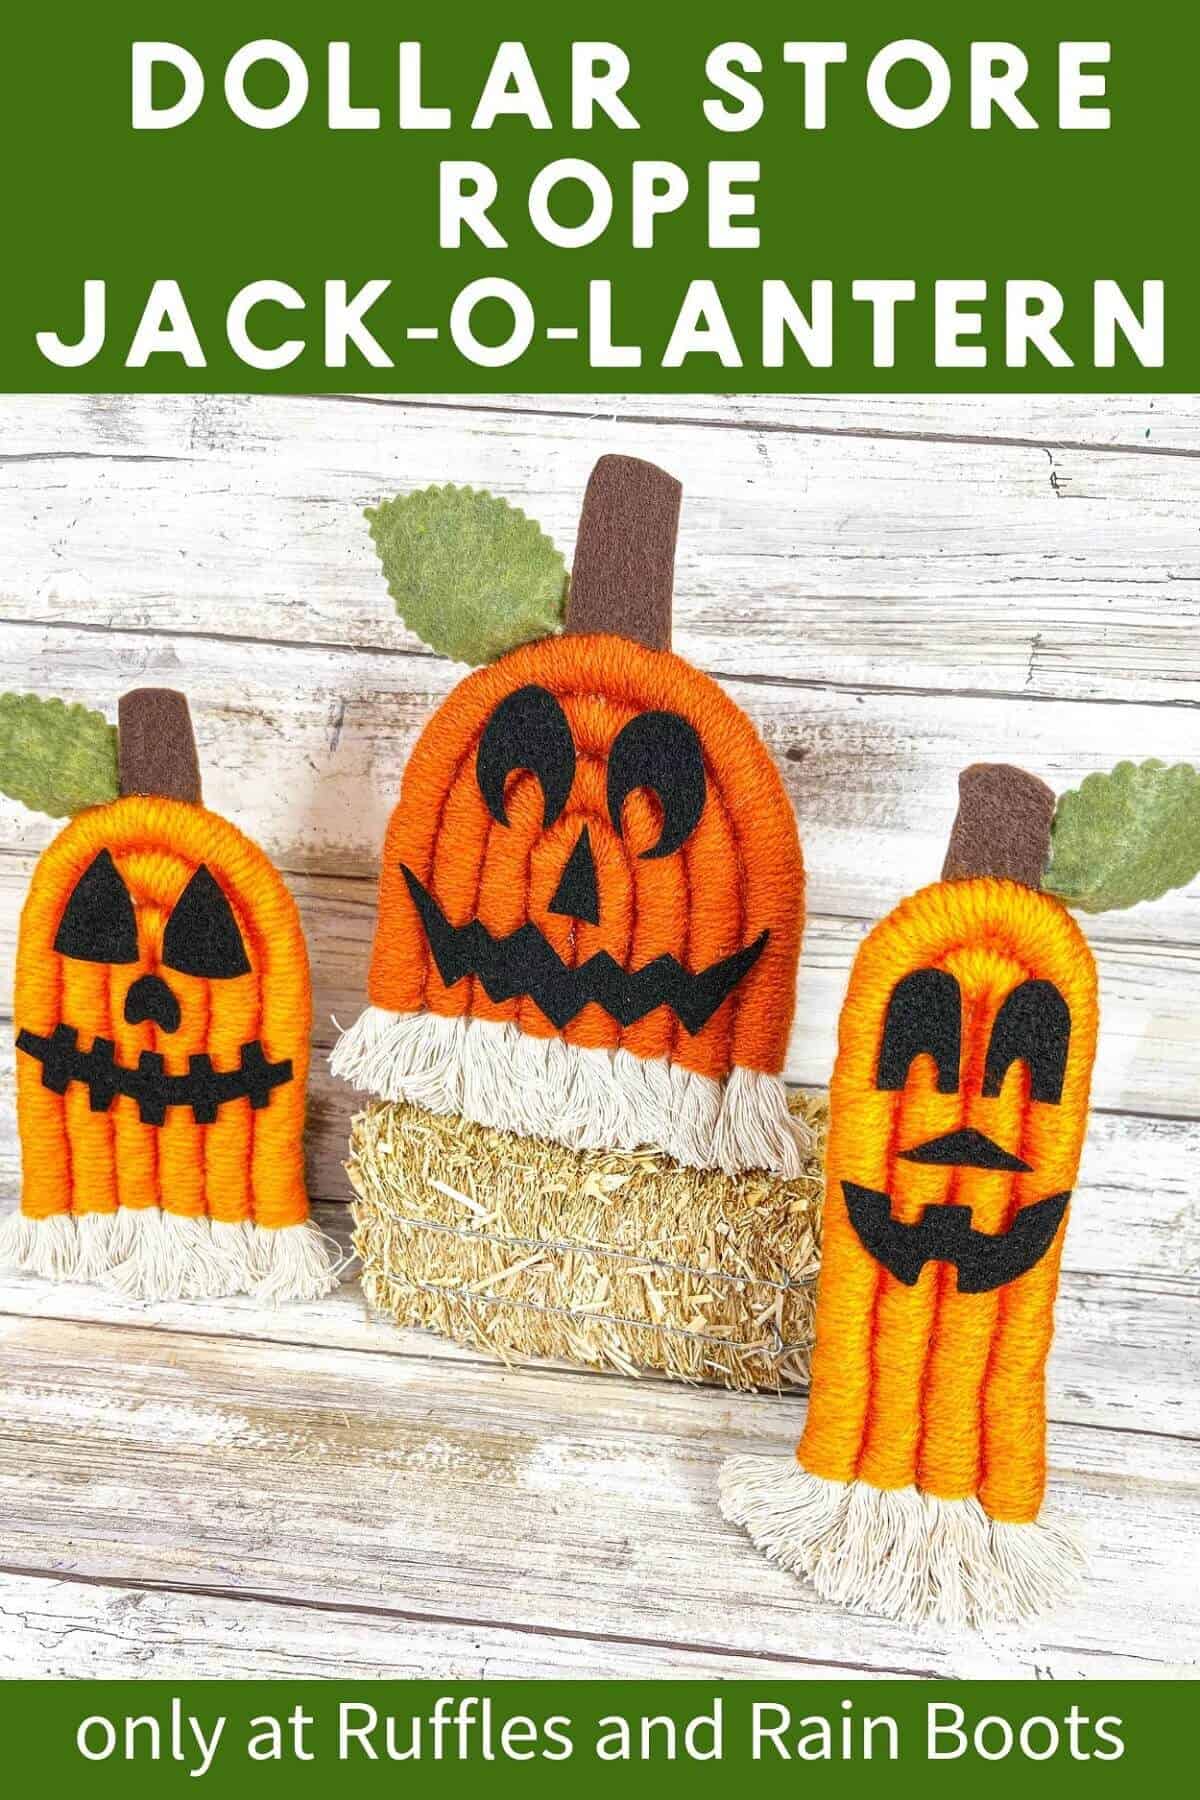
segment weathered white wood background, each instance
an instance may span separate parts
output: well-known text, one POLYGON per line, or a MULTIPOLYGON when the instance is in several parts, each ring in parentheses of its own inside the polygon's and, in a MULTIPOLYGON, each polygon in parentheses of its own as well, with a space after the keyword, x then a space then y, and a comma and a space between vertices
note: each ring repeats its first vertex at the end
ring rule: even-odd
MULTIPOLYGON (((255 835, 288 874, 304 910, 315 965, 319 1051, 361 1002, 381 831, 413 736, 458 672, 426 652, 391 614, 360 511, 386 493, 448 479, 494 487, 524 506, 569 549, 589 465, 606 448, 657 459, 684 480, 676 646, 725 681, 773 745, 796 806, 811 874, 791 1077, 823 1083, 850 956, 868 923, 939 869, 961 764, 980 757, 1019 759, 1061 788, 1122 756, 1200 757, 1200 399, 250 398, 0 399, 0 686, 55 693, 111 711, 122 688, 144 681, 184 686, 192 699, 209 801, 255 835)), ((731 1449, 792 1445, 804 1400, 739 1397, 546 1367, 508 1372, 435 1339, 369 1321, 353 1284, 324 1304, 273 1311, 246 1302, 148 1307, 16 1277, 0 1281, 0 1675, 524 1675, 1163 1674, 1199 1656, 1196 1298, 1200 1273, 1200 883, 1185 893, 1095 923, 1105 1014, 1090 1142, 1067 1250, 1051 1376, 1052 1504, 1084 1526, 1093 1575, 1077 1605, 1035 1629, 949 1636, 845 1617, 767 1563, 717 1513, 714 1472, 731 1449)), ((312 1100, 312 1181, 326 1224, 345 1232, 342 1151, 350 1105, 318 1061, 312 1100)), ((0 926, 6 1014, 18 909, 32 861, 54 828, 0 804, 0 926)), ((14 1196, 17 1174, 8 1066, 0 1116, 0 1187, 14 1196)))

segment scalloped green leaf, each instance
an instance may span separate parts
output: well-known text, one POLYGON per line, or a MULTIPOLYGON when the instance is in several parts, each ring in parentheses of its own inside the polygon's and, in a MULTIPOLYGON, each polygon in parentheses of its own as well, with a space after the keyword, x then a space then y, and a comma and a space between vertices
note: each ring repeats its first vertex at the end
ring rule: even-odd
POLYGON ((1075 907, 1090 914, 1125 908, 1188 884, 1200 870, 1200 773, 1188 764, 1168 766, 1156 759, 1137 764, 1125 760, 1108 773, 1094 773, 1059 800, 1052 829, 1051 856, 1042 886, 1075 907))
POLYGON ((0 790, 28 808, 55 817, 73 816, 89 807, 116 799, 118 793, 117 732, 102 715, 78 703, 66 703, 56 698, 44 700, 33 694, 0 693, 0 790))
POLYGON ((561 627, 567 583, 565 558, 535 522, 504 500, 485 491, 448 485, 431 487, 386 501, 365 513, 395 607, 405 623, 433 649, 453 659, 476 665, 494 660, 517 645, 556 633, 561 627))

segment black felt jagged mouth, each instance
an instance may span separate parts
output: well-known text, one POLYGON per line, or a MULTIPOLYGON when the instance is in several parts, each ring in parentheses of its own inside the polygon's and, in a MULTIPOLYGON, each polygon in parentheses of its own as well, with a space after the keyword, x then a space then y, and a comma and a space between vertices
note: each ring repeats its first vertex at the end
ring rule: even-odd
POLYGON ((163 1125, 169 1106, 190 1107, 197 1124, 212 1124, 225 1101, 246 1097, 255 1111, 267 1106, 272 1091, 293 1079, 292 1061, 269 1062, 259 1040, 242 1045, 239 1069, 219 1072, 205 1053, 190 1055, 187 1074, 167 1074, 162 1054, 143 1050, 135 1068, 117 1063, 113 1041, 97 1036, 87 1052, 79 1050, 77 1029, 60 1023, 48 1038, 23 1029, 17 1034, 17 1048, 41 1063, 43 1087, 62 1096, 74 1080, 88 1086, 91 1112, 106 1113, 119 1093, 135 1099, 142 1124, 163 1125))
POLYGON ((843 1180, 842 1187, 851 1223, 862 1244, 878 1262, 905 1285, 915 1286, 926 1261, 948 1262, 957 1269, 959 1293, 982 1293, 1005 1285, 1031 1270, 1052 1245, 1071 1197, 1070 1191, 1053 1195, 1019 1209, 1006 1233, 983 1234, 971 1226, 971 1207, 953 1203, 927 1204, 920 1220, 909 1225, 892 1218, 890 1195, 843 1180))
POLYGON ((590 1002, 597 1002, 617 1023, 628 1027, 665 1003, 690 1033, 697 1034, 759 959, 770 934, 765 929, 753 943, 697 972, 688 971, 673 955, 663 954, 636 971, 623 969, 607 951, 600 951, 575 968, 565 963, 537 926, 529 921, 504 938, 494 938, 478 920, 458 927, 450 923, 436 901, 407 865, 400 867, 418 911, 441 979, 449 986, 467 976, 477 976, 493 1003, 524 996, 533 1000, 557 1029, 563 1029, 590 1002))

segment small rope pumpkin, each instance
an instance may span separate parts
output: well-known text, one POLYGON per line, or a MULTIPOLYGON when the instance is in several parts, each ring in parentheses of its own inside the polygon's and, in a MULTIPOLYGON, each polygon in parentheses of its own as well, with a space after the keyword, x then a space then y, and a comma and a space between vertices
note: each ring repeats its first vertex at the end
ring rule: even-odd
POLYGON ((295 904, 266 856, 231 824, 202 806, 198 766, 185 699, 166 690, 138 690, 122 698, 117 738, 98 715, 25 696, 0 700, 0 786, 45 810, 75 813, 37 863, 21 918, 15 986, 18 1116, 24 1174, 20 1210, 3 1228, 0 1256, 29 1271, 58 1278, 95 1279, 145 1298, 192 1297, 250 1291, 274 1297, 314 1296, 332 1285, 329 1258, 308 1217, 302 1147, 312 998, 305 945, 295 904))

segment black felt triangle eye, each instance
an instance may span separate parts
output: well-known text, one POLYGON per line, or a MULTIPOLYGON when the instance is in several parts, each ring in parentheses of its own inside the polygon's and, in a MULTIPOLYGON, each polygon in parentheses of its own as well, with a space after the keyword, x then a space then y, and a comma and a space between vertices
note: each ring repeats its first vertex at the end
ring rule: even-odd
POLYGON ((201 865, 189 881, 175 906, 164 930, 162 960, 165 965, 181 973, 213 979, 231 978, 250 972, 250 966, 237 924, 225 895, 205 865, 201 865))
POLYGON ((61 919, 54 945, 58 953, 80 960, 109 964, 137 963, 138 959, 136 919, 132 900, 107 849, 99 853, 77 882, 61 919))

